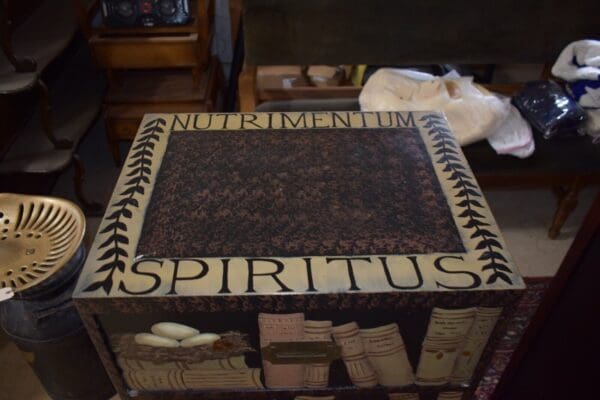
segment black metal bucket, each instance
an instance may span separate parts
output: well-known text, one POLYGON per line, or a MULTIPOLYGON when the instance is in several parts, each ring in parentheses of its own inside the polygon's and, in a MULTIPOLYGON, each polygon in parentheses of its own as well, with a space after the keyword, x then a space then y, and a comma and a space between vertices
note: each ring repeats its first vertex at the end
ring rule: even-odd
POLYGON ((110 398, 115 392, 93 345, 72 302, 71 295, 76 283, 77 277, 85 259, 85 250, 82 244, 70 261, 59 271, 50 278, 33 287, 16 294, 15 298, 0 303, 0 326, 16 344, 37 375, 50 397, 55 400, 102 400, 110 398))

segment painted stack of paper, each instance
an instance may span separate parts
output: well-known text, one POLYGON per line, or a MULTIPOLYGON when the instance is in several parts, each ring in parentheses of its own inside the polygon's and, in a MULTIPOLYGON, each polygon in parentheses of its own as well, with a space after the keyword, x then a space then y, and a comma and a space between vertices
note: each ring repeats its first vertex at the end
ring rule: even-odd
POLYGON ((464 391, 463 398, 471 398, 524 285, 483 195, 443 115, 436 112, 387 112, 222 113, 150 114, 144 118, 119 177, 74 292, 74 301, 122 400, 149 400, 166 397, 260 400, 267 398, 293 399, 306 397, 365 398, 376 400, 420 395, 425 400, 435 400, 441 392, 464 391), (198 349, 178 337, 143 337, 144 349, 123 347, 120 337, 145 332, 159 321, 173 321, 196 329, 198 349))

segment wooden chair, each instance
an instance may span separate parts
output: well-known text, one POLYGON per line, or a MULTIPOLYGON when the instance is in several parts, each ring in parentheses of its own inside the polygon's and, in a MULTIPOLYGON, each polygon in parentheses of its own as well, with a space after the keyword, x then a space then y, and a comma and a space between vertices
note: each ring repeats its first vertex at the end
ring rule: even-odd
MULTIPOLYGON (((500 0, 486 3, 470 0, 457 3, 440 0, 424 2, 375 0, 367 2, 356 0, 307 0, 299 2, 266 0, 245 0, 243 18, 245 45, 245 64, 239 78, 239 101, 241 111, 268 110, 295 110, 317 107, 321 109, 358 109, 357 97, 361 88, 353 87, 320 88, 316 87, 264 90, 256 89, 256 67, 262 65, 361 64, 382 65, 471 64, 488 65, 530 63, 543 65, 553 62, 563 47, 570 42, 582 38, 599 38, 600 34, 597 18, 600 13, 600 1, 582 0, 575 6, 567 6, 557 0, 543 2, 524 0, 516 4, 509 0, 500 0)), ((558 206, 548 234, 554 239, 577 201, 577 193, 587 184, 600 183, 600 151, 586 136, 569 141, 536 140, 537 150, 532 157, 522 160, 509 156, 499 156, 484 141, 464 148, 465 153, 481 185, 485 187, 552 187, 558 198, 558 206)), ((489 89, 509 95, 520 87, 519 83, 488 85, 489 89)))
POLYGON ((3 53, 0 57, 0 94, 7 96, 33 89, 37 89, 39 109, 25 126, 17 132, 15 139, 0 163, 0 174, 6 177, 37 176, 55 176, 73 164, 75 168, 75 192, 81 202, 89 211, 98 211, 100 206, 85 199, 82 188, 84 168, 76 153, 77 146, 99 113, 102 95, 102 88, 97 75, 90 79, 89 72, 93 67, 84 54, 75 54, 63 73, 53 84, 52 90, 48 89, 40 75, 57 58, 63 54, 75 35, 77 24, 71 4, 68 0, 43 1, 20 26, 14 27, 6 11, 6 2, 2 3, 3 11, 0 20, 3 53), (53 94, 69 98, 64 104, 55 104, 53 94))

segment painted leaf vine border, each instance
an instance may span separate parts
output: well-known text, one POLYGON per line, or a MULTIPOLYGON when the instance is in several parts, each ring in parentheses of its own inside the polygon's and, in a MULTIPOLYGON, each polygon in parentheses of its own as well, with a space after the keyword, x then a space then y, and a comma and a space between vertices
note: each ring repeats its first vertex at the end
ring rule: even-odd
POLYGON ((145 124, 143 130, 139 135, 131 150, 132 154, 128 159, 129 163, 126 167, 130 170, 126 173, 127 181, 123 184, 124 189, 119 195, 121 199, 110 206, 116 209, 105 218, 109 223, 99 232, 98 236, 107 238, 97 247, 100 254, 97 260, 103 264, 95 271, 96 274, 108 272, 103 279, 94 282, 85 288, 84 292, 92 292, 102 288, 109 295, 113 285, 113 276, 117 270, 121 273, 125 272, 125 260, 129 255, 124 246, 129 244, 127 220, 132 218, 132 208, 139 208, 138 197, 145 194, 146 186, 150 184, 153 151, 156 143, 160 138, 159 134, 164 133, 165 119, 157 118, 145 124))
POLYGON ((469 219, 463 227, 472 230, 471 239, 477 239, 476 251, 481 249, 482 253, 477 259, 486 263, 482 266, 482 272, 491 271, 486 283, 493 284, 499 279, 510 285, 514 284, 508 274, 513 273, 507 265, 508 261, 501 252, 503 248, 501 244, 497 239, 497 235, 485 227, 491 225, 485 221, 486 217, 476 210, 484 208, 482 204, 475 198, 482 197, 478 190, 477 185, 473 183, 474 178, 466 173, 464 165, 460 162, 459 151, 443 118, 435 114, 429 114, 421 117, 421 121, 426 121, 424 128, 428 129, 428 133, 434 143, 432 147, 436 149, 433 156, 439 156, 436 162, 445 165, 443 171, 450 174, 448 180, 455 182, 453 189, 459 190, 455 195, 459 201, 456 205, 463 210, 458 217, 469 219))

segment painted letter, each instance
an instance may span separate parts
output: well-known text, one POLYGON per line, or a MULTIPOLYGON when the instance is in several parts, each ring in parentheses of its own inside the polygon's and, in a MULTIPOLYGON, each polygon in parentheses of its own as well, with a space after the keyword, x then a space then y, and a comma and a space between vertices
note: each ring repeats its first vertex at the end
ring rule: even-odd
POLYGON ((464 274, 469 276, 473 279, 473 283, 469 285, 463 286, 455 286, 445 285, 436 281, 437 287, 442 287, 448 289, 472 289, 480 286, 482 281, 480 277, 474 273, 469 271, 451 271, 444 269, 441 263, 443 259, 449 259, 464 260, 463 257, 451 256, 444 256, 437 258, 434 262, 435 268, 439 271, 449 274, 454 274, 452 275, 460 274, 464 274))

